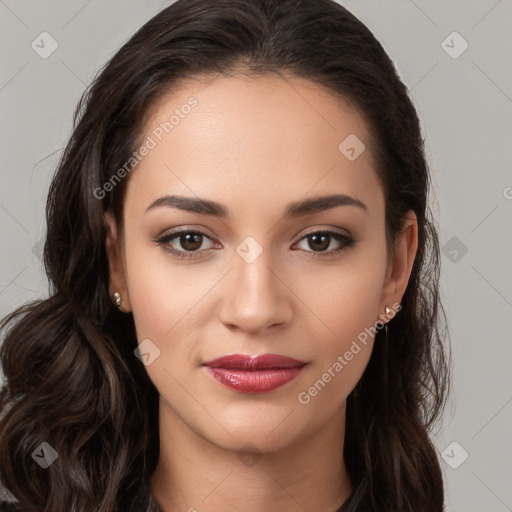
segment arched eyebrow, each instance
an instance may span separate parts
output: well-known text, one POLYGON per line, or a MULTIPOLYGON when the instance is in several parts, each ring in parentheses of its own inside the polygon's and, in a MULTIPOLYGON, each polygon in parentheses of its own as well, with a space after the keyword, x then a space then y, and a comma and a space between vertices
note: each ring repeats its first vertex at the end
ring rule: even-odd
MULTIPOLYGON (((326 210, 341 206, 354 206, 362 209, 367 212, 368 208, 363 202, 356 198, 343 194, 334 194, 336 195, 319 196, 291 203, 285 208, 284 216, 293 218, 326 210)), ((170 207, 192 212, 224 218, 229 217, 229 212, 226 206, 214 201, 195 197, 180 196, 174 195, 165 195, 152 202, 146 210, 146 212, 159 207, 170 207)))

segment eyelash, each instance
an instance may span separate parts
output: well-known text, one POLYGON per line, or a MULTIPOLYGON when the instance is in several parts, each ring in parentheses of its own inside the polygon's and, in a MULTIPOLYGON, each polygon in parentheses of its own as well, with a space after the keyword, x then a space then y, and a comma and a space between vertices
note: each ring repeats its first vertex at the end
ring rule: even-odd
MULTIPOLYGON (((211 240, 206 234, 200 231, 190 230, 180 230, 168 234, 154 240, 157 245, 162 247, 167 251, 177 258, 193 260, 202 257, 194 255, 205 251, 179 251, 172 248, 168 245, 170 242, 186 234, 194 234, 201 235, 211 240)), ((328 251, 322 251, 318 252, 314 251, 305 251, 308 252, 312 252, 311 258, 326 258, 333 257, 342 251, 355 245, 356 240, 347 235, 344 235, 334 231, 324 230, 326 231, 317 231, 308 233, 298 241, 300 242, 305 239, 314 235, 327 235, 342 243, 342 245, 337 249, 332 249, 328 251)), ((213 249, 208 249, 207 251, 215 250, 213 249)))

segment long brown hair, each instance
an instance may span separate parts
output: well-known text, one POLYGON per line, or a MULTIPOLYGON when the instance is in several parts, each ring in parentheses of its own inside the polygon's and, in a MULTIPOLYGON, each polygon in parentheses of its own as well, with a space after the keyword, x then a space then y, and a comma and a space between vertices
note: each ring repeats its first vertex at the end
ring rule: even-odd
POLYGON ((104 211, 111 209, 122 226, 123 193, 129 176, 98 199, 98 192, 130 158, 139 145, 145 116, 154 102, 177 87, 180 79, 238 72, 241 68, 255 74, 284 72, 311 80, 353 105, 364 117, 374 137, 371 147, 385 195, 386 243, 390 254, 408 209, 415 211, 418 221, 418 249, 400 312, 388 323, 388 338, 379 330, 369 364, 354 391, 348 396, 344 457, 354 490, 340 510, 344 512, 442 512, 444 504, 443 476, 439 459, 429 433, 445 407, 449 386, 449 348, 445 314, 439 298, 439 241, 427 201, 430 183, 419 120, 406 88, 386 52, 367 27, 342 6, 330 0, 178 0, 151 19, 112 57, 84 93, 74 114, 74 128, 51 183, 46 209, 47 234, 43 259, 49 282, 49 297, 25 304, 4 318, 0 326, 4 339, 0 352, 5 381, 0 393, 0 482, 27 510, 94 512, 134 511, 147 489, 159 455, 158 392, 134 353, 137 341, 133 316, 116 311, 109 296, 104 211), (46 441, 59 457, 45 470, 30 455, 46 441))

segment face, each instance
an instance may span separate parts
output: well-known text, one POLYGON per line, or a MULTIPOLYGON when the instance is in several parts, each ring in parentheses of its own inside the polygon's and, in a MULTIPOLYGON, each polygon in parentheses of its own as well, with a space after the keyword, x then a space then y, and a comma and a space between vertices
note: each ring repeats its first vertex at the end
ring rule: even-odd
POLYGON ((161 100, 149 114, 142 141, 152 146, 128 178, 124 207, 124 229, 121 237, 111 213, 105 216, 112 233, 107 242, 112 291, 121 291, 123 312, 133 312, 139 345, 144 342, 148 375, 160 393, 162 410, 173 414, 197 434, 219 446, 235 450, 249 440, 262 451, 276 450, 313 434, 345 406, 345 400, 363 374, 373 347, 375 323, 381 319, 386 305, 398 304, 406 287, 415 251, 415 221, 398 242, 401 256, 391 262, 386 259, 384 194, 373 165, 368 129, 359 114, 310 81, 297 78, 235 76, 218 78, 208 84, 191 80, 181 91, 161 100), (205 362, 229 354, 278 354, 307 364, 286 383, 266 392, 242 391, 224 385, 211 376, 205 362), (218 203, 222 206, 202 208, 202 213, 181 208, 166 195, 218 203), (326 196, 340 196, 326 207, 310 210, 298 207, 304 201, 326 196), (164 124, 176 113, 172 126, 164 124))

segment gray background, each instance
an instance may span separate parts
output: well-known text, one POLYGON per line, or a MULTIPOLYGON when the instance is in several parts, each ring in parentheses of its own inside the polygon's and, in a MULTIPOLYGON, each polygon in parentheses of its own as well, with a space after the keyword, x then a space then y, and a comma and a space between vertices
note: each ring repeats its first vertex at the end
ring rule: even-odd
MULTIPOLYGON (((512 0, 386 0, 347 0, 342 3, 370 27, 396 63, 401 76, 409 88, 423 123, 434 186, 431 205, 438 221, 442 251, 442 295, 449 319, 454 361, 454 388, 442 427, 434 440, 445 461, 449 510, 464 512, 512 512, 512 445, 511 440, 512 408, 511 341, 512 310, 512 174, 510 170, 512 139, 512 0), (455 59, 466 40, 469 47, 455 59), (463 38, 447 37, 456 30, 463 38)), ((70 133, 73 112, 80 95, 100 65, 107 61, 137 28, 171 2, 123 0, 76 0, 70 1, 0 0, 0 111, 1 186, 0 191, 0 317, 36 296, 45 295, 46 286, 40 258, 44 233, 44 208, 49 180, 70 133), (44 60, 32 49, 31 43, 45 30, 59 43, 56 51, 44 60)))

